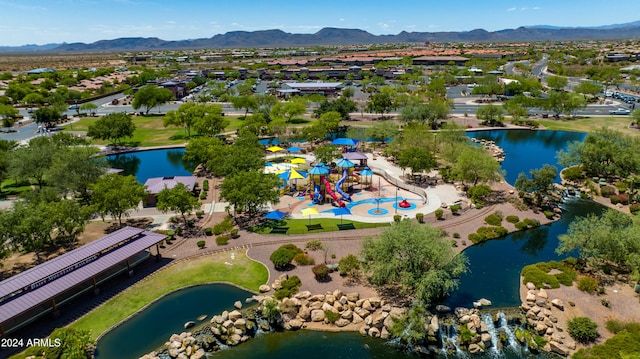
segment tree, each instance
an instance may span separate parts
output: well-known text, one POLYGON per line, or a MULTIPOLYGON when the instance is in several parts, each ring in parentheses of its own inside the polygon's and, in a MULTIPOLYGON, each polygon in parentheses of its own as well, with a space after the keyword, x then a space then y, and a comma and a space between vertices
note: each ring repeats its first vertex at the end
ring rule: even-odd
POLYGON ((87 205, 90 204, 91 193, 89 187, 105 174, 107 166, 106 161, 103 157, 95 157, 99 150, 94 147, 69 147, 57 150, 53 159, 52 164, 46 174, 49 182, 60 190, 63 195, 70 194, 77 194, 84 200, 87 205))
POLYGON ((165 88, 159 87, 155 85, 147 85, 142 87, 134 94, 134 98, 132 102, 132 108, 137 110, 143 107, 145 108, 145 114, 148 115, 151 109, 157 106, 159 106, 173 99, 173 95, 171 91, 165 88))
POLYGON ((99 118, 92 124, 88 126, 87 136, 90 137, 102 140, 113 140, 116 145, 119 143, 122 138, 128 137, 132 137, 136 127, 131 116, 125 113, 114 113, 99 118))
POLYGON ((514 185, 518 191, 533 193, 536 199, 536 204, 539 205, 542 203, 543 196, 548 195, 552 188, 553 181, 557 175, 557 167, 548 164, 544 164, 543 168, 529 170, 530 179, 524 173, 520 173, 514 185))
POLYGON ((229 125, 230 121, 224 117, 223 108, 219 105, 198 105, 203 107, 200 117, 196 119, 193 125, 193 129, 202 135, 209 136, 214 136, 221 133, 229 125))
POLYGON ((583 81, 574 87, 574 92, 576 93, 580 93, 584 95, 590 95, 594 97, 598 94, 602 92, 603 88, 602 86, 594 82, 590 81, 583 81))
POLYGON ((105 215, 111 215, 115 220, 117 217, 120 227, 122 224, 122 216, 128 217, 131 210, 138 207, 138 205, 144 198, 146 194, 144 185, 140 184, 134 176, 122 176, 118 174, 106 174, 98 179, 90 188, 92 192, 92 204, 97 212, 101 215, 104 221, 105 215))
POLYGON ((241 129, 238 136, 230 146, 222 146, 215 145, 211 148, 207 150, 208 156, 208 160, 205 167, 215 176, 220 177, 226 177, 238 172, 257 170, 262 169, 264 165, 264 152, 258 141, 257 137, 249 131, 241 129))
POLYGON ((164 127, 174 126, 177 127, 183 127, 186 133, 188 139, 191 137, 191 127, 197 119, 202 117, 204 114, 204 105, 199 105, 192 102, 182 104, 176 111, 172 110, 167 112, 163 120, 164 127))
POLYGON ((388 139, 393 138, 399 133, 398 127, 394 122, 390 121, 381 121, 375 123, 367 129, 368 137, 373 139, 374 141, 379 142, 384 144, 388 139))
POLYGON ((436 166, 436 161, 431 151, 426 148, 422 147, 409 147, 409 148, 402 150, 398 158, 398 165, 402 168, 410 168, 413 173, 417 173, 423 171, 427 171, 431 169, 436 166))
POLYGON ((190 138, 186 146, 183 160, 197 165, 202 164, 206 164, 212 156, 214 152, 223 152, 223 144, 218 138, 202 137, 190 138))
POLYGON ((21 147, 12 152, 9 158, 9 172, 13 178, 26 179, 33 178, 37 183, 39 188, 42 189, 45 175, 52 163, 56 147, 50 138, 46 137, 38 137, 30 140, 28 147, 21 147))
POLYGON ((339 156, 339 150, 338 146, 334 145, 326 144, 328 145, 320 145, 314 150, 314 154, 316 158, 319 162, 325 163, 329 163, 335 158, 339 156))
POLYGON ((450 242, 444 238, 441 230, 429 226, 421 225, 413 221, 403 220, 384 231, 375 238, 368 238, 363 241, 363 255, 370 280, 374 285, 396 287, 402 293, 411 295, 426 304, 449 293, 458 287, 458 278, 467 271, 467 259, 463 253, 458 254, 451 246, 450 242))
POLYGON ((243 117, 245 118, 250 110, 256 110, 258 107, 258 102, 254 96, 250 95, 241 96, 233 97, 229 100, 233 103, 232 104, 235 109, 245 109, 245 113, 243 117))
POLYGON ((246 171, 238 172, 228 176, 223 180, 220 190, 220 196, 228 201, 233 207, 235 212, 243 212, 256 213, 258 209, 269 203, 276 204, 279 202, 279 194, 277 188, 280 180, 274 174, 266 174, 255 170, 253 171, 246 171))
POLYGON ((450 112, 449 107, 445 101, 440 101, 436 100, 428 103, 411 103, 403 108, 399 116, 399 119, 407 122, 416 121, 423 123, 428 123, 431 129, 437 129, 438 125, 437 121, 441 119, 446 119, 450 112))
POLYGON ((483 121, 483 124, 494 125, 503 121, 503 111, 502 107, 490 104, 488 105, 478 107, 476 112, 476 116, 478 119, 483 121))
POLYGON ((330 111, 322 114, 317 120, 313 122, 311 126, 304 128, 303 132, 304 138, 310 141, 317 140, 322 140, 326 139, 327 135, 338 131, 341 118, 340 114, 334 111, 330 111))
POLYGON ((84 111, 85 111, 91 115, 93 115, 95 114, 98 107, 97 105, 91 102, 88 102, 81 105, 80 104, 79 110, 84 111))
POLYGON ((187 220, 186 215, 200 208, 201 204, 191 191, 182 183, 178 183, 173 188, 165 188, 157 194, 157 203, 156 205, 157 209, 163 213, 167 213, 168 211, 179 212, 187 226, 187 220))
POLYGON ((43 107, 38 109, 34 112, 34 116, 37 123, 42 123, 46 128, 52 127, 59 122, 62 116, 60 111, 53 107, 43 107))
POLYGON ((13 127, 19 115, 19 111, 14 108, 14 107, 10 105, 0 104, 0 118, 2 119, 1 126, 9 128, 13 127))
POLYGON ((560 76, 550 76, 545 79, 547 80, 546 81, 548 86, 555 91, 559 91, 563 90, 568 83, 568 81, 566 77, 560 76))
POLYGON ((348 120, 350 112, 356 112, 358 109, 357 104, 348 97, 344 96, 334 100, 325 99, 319 103, 317 108, 314 111, 314 117, 320 117, 323 113, 334 111, 339 113, 342 120, 348 120))
POLYGON ((299 248, 293 244, 286 244, 281 246, 277 249, 271 254, 270 259, 274 265, 277 270, 285 270, 289 268, 294 257, 299 254, 304 252, 299 248))
POLYGON ((593 264, 601 266, 609 263, 637 270, 640 266, 640 244, 637 239, 640 234, 640 221, 637 217, 633 218, 626 214, 613 209, 608 209, 602 215, 590 214, 588 216, 579 218, 570 223, 567 233, 559 236, 560 243, 555 252, 562 254, 578 251, 580 258, 584 258, 593 264))
POLYGON ((281 102, 274 105, 271 111, 272 116, 277 117, 281 117, 285 118, 285 122, 286 124, 290 123, 293 117, 302 115, 306 113, 306 108, 305 104, 299 101, 290 101, 283 103, 281 102))
POLYGON ((500 164, 487 151, 481 148, 468 146, 463 149, 452 166, 452 171, 455 177, 456 178, 465 182, 470 183, 474 186, 481 182, 498 181, 501 175, 500 164))
POLYGON ((367 111, 375 113, 380 113, 383 118, 385 113, 390 112, 393 107, 393 103, 391 97, 388 93, 379 92, 372 95, 369 100, 367 104, 367 111))

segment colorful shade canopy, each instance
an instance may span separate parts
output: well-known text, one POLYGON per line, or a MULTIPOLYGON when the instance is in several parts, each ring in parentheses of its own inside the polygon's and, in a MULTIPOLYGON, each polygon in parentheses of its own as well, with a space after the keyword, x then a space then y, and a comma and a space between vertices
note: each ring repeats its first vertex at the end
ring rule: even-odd
POLYGON ((268 148, 267 147, 267 151, 274 152, 284 151, 285 149, 281 147, 277 146, 272 146, 268 148))
POLYGON ((304 158, 295 158, 291 160, 291 163, 294 164, 306 164, 306 159, 304 158))
POLYGON ((353 146, 355 146, 357 142, 350 138, 336 138, 330 143, 333 145, 353 146))
POLYGON ((337 162, 336 166, 340 168, 352 168, 356 165, 351 161, 344 158, 337 162))
POLYGON ((270 219, 279 220, 283 219, 287 214, 288 213, 284 212, 278 210, 274 210, 266 214, 264 218, 266 219, 270 219))

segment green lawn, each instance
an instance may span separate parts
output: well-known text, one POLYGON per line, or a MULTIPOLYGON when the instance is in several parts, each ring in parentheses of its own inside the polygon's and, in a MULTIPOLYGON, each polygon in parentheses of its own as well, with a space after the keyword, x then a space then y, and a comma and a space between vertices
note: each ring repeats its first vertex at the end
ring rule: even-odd
POLYGON ((8 179, 0 183, 0 198, 4 198, 9 195, 18 195, 22 193, 27 192, 32 190, 29 181, 21 181, 18 183, 13 179, 8 179))
POLYGON ((258 226, 253 227, 251 230, 257 233, 264 234, 270 234, 274 224, 278 227, 288 227, 289 229, 286 234, 303 234, 325 232, 339 231, 338 224, 353 224, 356 229, 370 228, 390 226, 390 223, 369 223, 353 221, 344 219, 342 222, 340 218, 313 218, 309 219, 286 219, 278 222, 268 221, 258 226), (309 231, 306 225, 316 225, 321 224, 323 229, 309 231))
POLYGON ((591 117, 572 119, 562 119, 558 120, 550 119, 545 119, 535 120, 538 122, 546 129, 551 130, 558 130, 580 132, 593 132, 604 127, 617 130, 623 133, 634 135, 640 134, 640 131, 628 128, 629 124, 634 120, 629 116, 605 116, 601 117, 591 117))
POLYGON ((260 286, 268 281, 268 271, 265 266, 248 258, 243 250, 216 254, 182 262, 162 270, 145 280, 131 287, 70 325, 71 328, 81 330, 89 330, 94 340, 101 334, 114 325, 125 319, 148 304, 166 294, 181 288, 197 284, 216 282, 229 282, 257 292, 260 286), (234 266, 229 266, 224 262, 233 262, 234 266), (235 253, 235 259, 231 260, 231 253, 235 253))

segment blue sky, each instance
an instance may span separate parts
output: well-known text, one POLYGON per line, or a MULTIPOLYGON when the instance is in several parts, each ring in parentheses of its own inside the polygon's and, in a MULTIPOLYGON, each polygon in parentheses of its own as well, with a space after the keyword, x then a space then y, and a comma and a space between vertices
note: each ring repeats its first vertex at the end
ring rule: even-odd
POLYGON ((446 0, 373 0, 363 1, 309 0, 305 1, 281 0, 25 0, 0 0, 0 46, 70 42, 89 42, 124 37, 156 37, 166 40, 202 38, 237 30, 253 31, 278 28, 290 33, 313 33, 324 27, 357 28, 376 34, 396 34, 402 31, 464 31, 481 28, 491 31, 530 25, 581 26, 596 26, 640 20, 640 1, 636 0, 446 0))

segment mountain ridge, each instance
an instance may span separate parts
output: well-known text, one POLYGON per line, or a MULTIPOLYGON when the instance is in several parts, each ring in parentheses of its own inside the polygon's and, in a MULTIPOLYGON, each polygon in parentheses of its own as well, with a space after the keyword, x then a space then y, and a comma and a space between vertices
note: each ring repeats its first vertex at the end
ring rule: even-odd
POLYGON ((478 29, 467 31, 429 32, 411 32, 403 31, 395 35, 374 35, 364 30, 329 27, 325 27, 312 34, 302 34, 290 33, 277 29, 250 31, 233 31, 222 34, 217 34, 209 38, 168 41, 153 37, 126 37, 109 40, 100 40, 89 44, 80 42, 42 45, 25 45, 16 47, 0 46, 0 52, 48 52, 63 53, 86 52, 136 51, 171 50, 205 48, 239 48, 329 45, 347 45, 399 43, 450 42, 513 42, 579 40, 610 40, 640 37, 640 20, 631 23, 607 25, 595 27, 559 27, 540 25, 493 31, 478 29))

